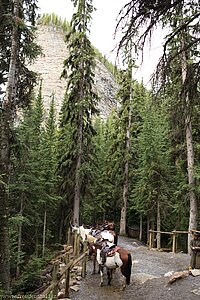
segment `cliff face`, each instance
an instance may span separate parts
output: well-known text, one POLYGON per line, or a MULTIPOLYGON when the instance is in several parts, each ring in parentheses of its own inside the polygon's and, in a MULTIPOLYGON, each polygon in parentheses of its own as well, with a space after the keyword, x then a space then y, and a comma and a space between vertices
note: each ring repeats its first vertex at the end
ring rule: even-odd
MULTIPOLYGON (((63 68, 63 62, 66 58, 68 54, 66 43, 64 41, 64 35, 61 29, 56 28, 52 26, 43 25, 39 25, 37 32, 37 43, 42 47, 43 51, 43 56, 39 57, 30 68, 40 74, 40 77, 43 81, 43 98, 45 107, 48 111, 51 95, 54 94, 56 109, 58 114, 63 100, 66 87, 66 80, 60 78, 63 68)), ((102 118, 106 118, 114 107, 117 105, 116 96, 115 97, 118 87, 113 76, 100 61, 97 60, 95 71, 95 81, 94 88, 100 98, 99 108, 102 118)))

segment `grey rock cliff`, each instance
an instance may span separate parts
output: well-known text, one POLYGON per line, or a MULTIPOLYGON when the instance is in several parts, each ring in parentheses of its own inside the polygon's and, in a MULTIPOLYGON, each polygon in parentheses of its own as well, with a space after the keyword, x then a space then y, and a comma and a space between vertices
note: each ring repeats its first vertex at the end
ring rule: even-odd
MULTIPOLYGON (((40 76, 43 81, 43 96, 44 104, 47 113, 52 93, 54 96, 57 114, 59 113, 64 96, 66 87, 66 79, 60 78, 63 68, 63 62, 66 58, 68 54, 67 46, 64 40, 64 34, 61 29, 59 29, 53 26, 39 25, 37 31, 37 42, 42 48, 43 52, 43 56, 37 58, 37 59, 31 67, 31 69, 37 72, 40 76)), ((114 108, 117 106, 116 94, 118 87, 113 76, 106 68, 103 63, 97 60, 95 71, 95 80, 94 89, 97 93, 100 99, 99 106, 101 118, 106 118, 112 110, 114 108)))

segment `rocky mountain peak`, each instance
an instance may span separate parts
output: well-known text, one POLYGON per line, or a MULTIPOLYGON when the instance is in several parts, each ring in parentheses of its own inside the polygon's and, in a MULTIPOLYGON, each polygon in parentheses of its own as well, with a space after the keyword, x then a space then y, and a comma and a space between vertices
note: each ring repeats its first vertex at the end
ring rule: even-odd
MULTIPOLYGON (((32 70, 37 72, 42 80, 44 105, 47 112, 52 94, 54 94, 54 96, 57 114, 59 113, 64 96, 67 82, 66 79, 60 78, 61 74, 63 70, 63 62, 66 58, 68 53, 67 45, 64 41, 64 34, 62 29, 52 25, 38 25, 37 32, 37 43, 41 46, 43 51, 43 55, 37 58, 37 59, 31 67, 32 70)), ((101 117, 106 118, 114 107, 115 109, 117 105, 116 94, 118 87, 113 75, 105 66, 101 61, 97 59, 96 63, 95 72, 95 80, 94 88, 98 95, 100 99, 99 108, 101 117)))

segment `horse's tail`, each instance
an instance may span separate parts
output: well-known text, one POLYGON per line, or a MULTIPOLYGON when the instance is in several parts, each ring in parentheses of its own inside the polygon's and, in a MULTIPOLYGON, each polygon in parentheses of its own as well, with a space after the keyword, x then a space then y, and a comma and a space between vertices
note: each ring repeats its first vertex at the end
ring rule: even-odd
POLYGON ((132 254, 128 253, 128 260, 127 265, 126 267, 124 276, 126 277, 126 284, 129 285, 130 283, 131 274, 132 264, 132 260, 131 255, 132 254))
POLYGON ((118 235, 119 234, 115 233, 114 240, 114 244, 117 245, 118 243, 118 235))

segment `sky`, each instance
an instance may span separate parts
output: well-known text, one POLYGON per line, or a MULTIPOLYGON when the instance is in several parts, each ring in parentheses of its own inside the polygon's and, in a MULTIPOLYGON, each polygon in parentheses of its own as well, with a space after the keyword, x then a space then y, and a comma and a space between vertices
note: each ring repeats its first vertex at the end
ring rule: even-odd
MULTIPOLYGON (((128 3, 128 0, 93 0, 93 6, 97 9, 92 15, 92 20, 90 30, 90 39, 92 44, 110 61, 115 63, 116 59, 116 52, 112 50, 115 48, 120 37, 120 34, 118 34, 118 39, 114 37, 115 28, 117 23, 117 17, 120 11, 124 4, 128 3)), ((135 62, 139 67, 133 71, 133 78, 139 81, 143 80, 144 85, 148 87, 150 86, 149 80, 158 62, 159 58, 162 54, 162 47, 161 42, 162 38, 160 34, 156 34, 153 38, 153 41, 151 45, 151 50, 148 44, 145 48, 143 62, 141 65, 141 60, 135 62)), ((70 22, 74 9, 71 0, 56 0, 52 1, 48 0, 38 0, 39 13, 51 13, 53 12, 60 17, 65 18, 70 22)))

